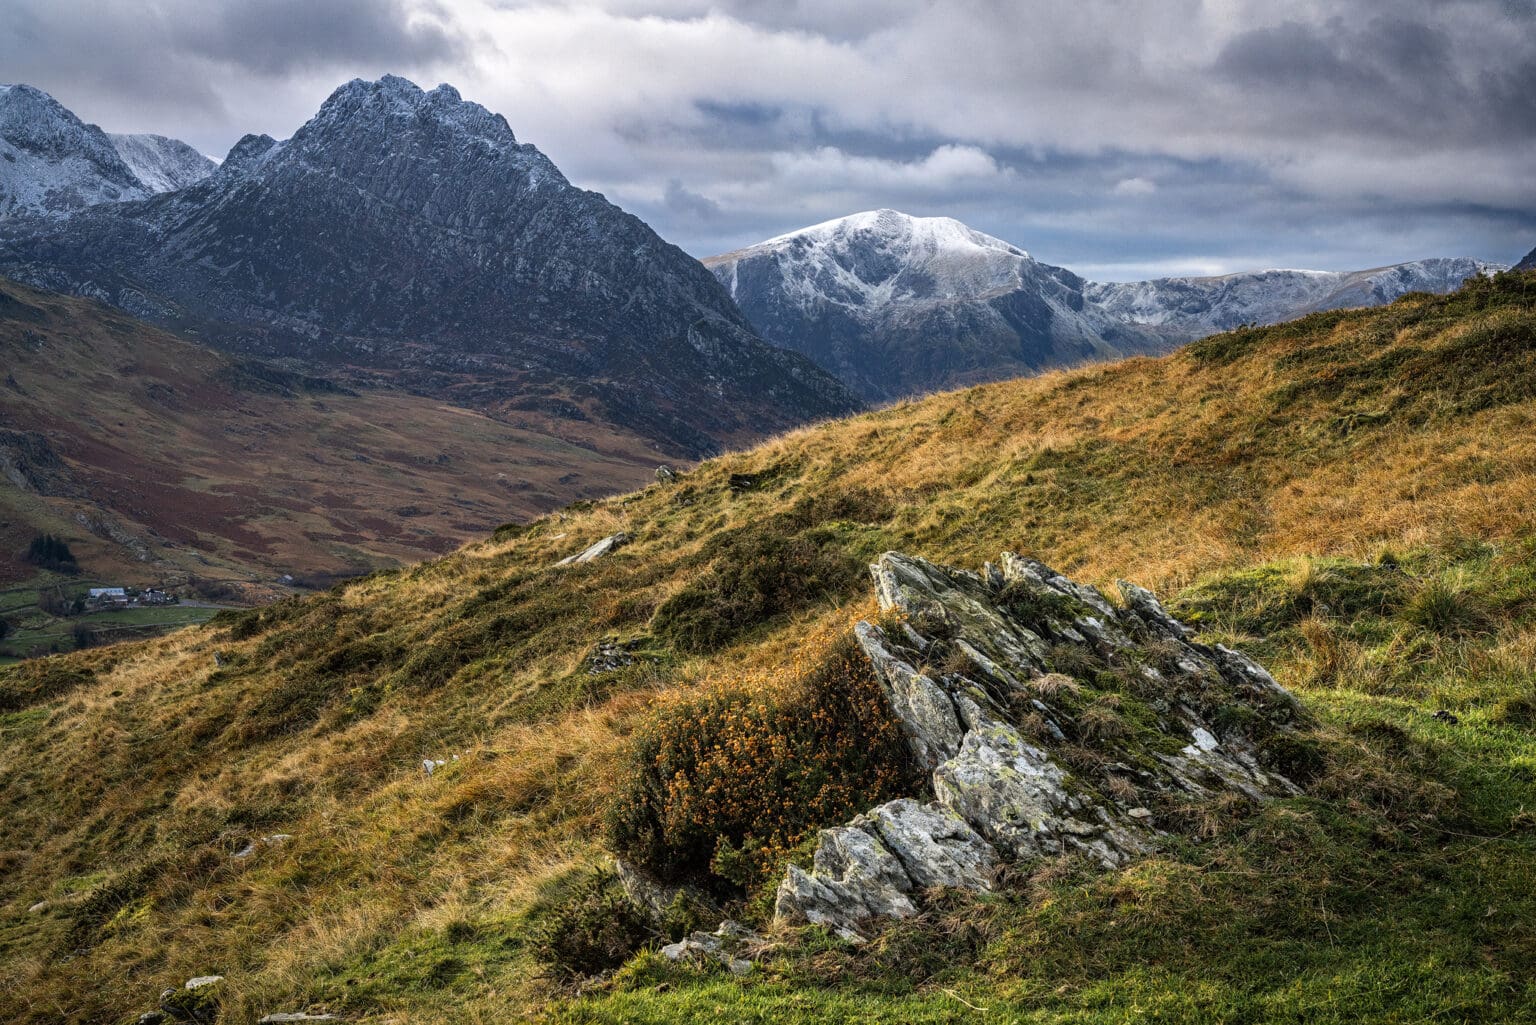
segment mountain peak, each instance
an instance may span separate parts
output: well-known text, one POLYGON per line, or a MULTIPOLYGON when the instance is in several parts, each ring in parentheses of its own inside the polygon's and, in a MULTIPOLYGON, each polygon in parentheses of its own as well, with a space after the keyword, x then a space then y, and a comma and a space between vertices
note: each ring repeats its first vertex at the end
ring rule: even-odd
POLYGON ((1536 270, 1536 248, 1532 248, 1534 249, 1518 262, 1513 268, 1517 270, 1536 270))
POLYGON ((771 247, 794 242, 847 244, 858 238, 876 238, 886 240, 888 244, 910 252, 964 251, 981 249, 1002 252, 1028 259, 1028 252, 1002 240, 976 230, 954 218, 941 216, 923 217, 888 208, 879 208, 829 220, 772 238, 751 248, 771 247))
POLYGON ((106 135, 97 125, 85 123, 45 91, 26 84, 12 84, 0 89, 0 192, 0 218, 30 214, 57 216, 100 202, 144 198, 149 192, 106 135))

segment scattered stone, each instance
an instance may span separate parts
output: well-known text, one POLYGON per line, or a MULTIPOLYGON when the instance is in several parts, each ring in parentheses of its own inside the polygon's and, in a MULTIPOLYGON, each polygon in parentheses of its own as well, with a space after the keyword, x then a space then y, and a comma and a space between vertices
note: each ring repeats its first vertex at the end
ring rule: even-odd
POLYGON ((731 474, 728 480, 728 488, 733 493, 740 494, 754 489, 757 485, 756 479, 750 475, 742 474, 731 474))
POLYGON ((278 1025, 282 1023, 323 1021, 335 1021, 339 1020, 337 1016, 329 1013, 314 1015, 302 1012, 279 1012, 265 1015, 258 1020, 258 1025, 278 1025))
POLYGON ((31 905, 28 910, 30 914, 38 914, 47 910, 50 905, 48 901, 44 900, 31 905))
POLYGON ((291 834, 273 834, 261 837, 250 842, 243 848, 232 856, 237 859, 243 859, 251 857, 260 847, 281 844, 294 838, 291 834))
POLYGON ((560 566, 588 563, 598 558, 610 553, 629 541, 629 535, 623 532, 604 538, 579 554, 567 557, 558 561, 555 565, 560 566))
POLYGON ((1448 725, 1458 725, 1460 720, 1458 716, 1446 709, 1441 709, 1434 713, 1432 717, 1448 725))
POLYGON ((670 465, 662 464, 656 468, 655 475, 657 481, 663 484, 669 484, 675 481, 677 477, 677 473, 670 465))
POLYGON ((601 639, 583 661, 582 670, 586 675, 595 676, 615 671, 635 664, 638 660, 633 653, 643 647, 644 641, 638 638, 622 641, 615 637, 601 639))
POLYGON ((158 1010, 153 1010, 140 1015, 136 1021, 136 1025, 164 1025, 169 1019, 165 1012, 158 1010))
POLYGON ((727 919, 713 932, 696 931, 681 941, 661 947, 661 954, 672 961, 691 960, 702 961, 711 959, 721 962, 734 974, 745 974, 752 969, 752 959, 765 943, 763 937, 735 921, 727 919))
POLYGON ((181 989, 168 989, 162 992, 160 999, 160 1010, 173 1021, 201 1025, 207 1025, 217 1019, 222 999, 224 976, 210 975, 189 979, 181 989))
POLYGON ((777 893, 775 915, 780 922, 821 924, 855 943, 868 919, 915 915, 923 891, 937 886, 987 891, 1000 864, 1076 852, 1112 869, 1157 848, 1165 833, 1149 804, 1233 793, 1258 801, 1300 793, 1291 781, 1259 764, 1257 739, 1305 728, 1296 701, 1251 659, 1224 647, 1202 645, 1143 588, 1120 582, 1125 608, 1035 561, 1008 554, 979 574, 889 552, 871 567, 881 605, 896 625, 857 624, 855 634, 905 731, 913 757, 930 771, 935 801, 896 800, 822 833, 810 873, 791 865, 777 893))

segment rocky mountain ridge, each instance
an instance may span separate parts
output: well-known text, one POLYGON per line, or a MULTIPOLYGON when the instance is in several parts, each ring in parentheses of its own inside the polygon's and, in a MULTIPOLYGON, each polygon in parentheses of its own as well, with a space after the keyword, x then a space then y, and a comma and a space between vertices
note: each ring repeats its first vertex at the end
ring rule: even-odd
POLYGON ((1470 276, 1502 269, 1502 265, 1471 259, 1429 259, 1357 272, 1261 271, 1206 278, 1169 278, 1127 283, 1092 283, 1065 269, 1037 262, 1025 250, 948 218, 914 216, 879 209, 825 222, 705 261, 765 339, 810 356, 870 401, 1027 374, 1065 365, 1161 351, 1246 323, 1269 324, 1326 309, 1381 305, 1411 291, 1449 292, 1470 276))
POLYGON ((1433 258, 1355 272, 1330 272, 1299 270, 1269 270, 1210 277, 1178 277, 1126 283, 1092 283, 1086 290, 1087 297, 1117 318, 1166 333, 1170 339, 1183 342, 1247 324, 1266 325, 1312 313, 1336 309, 1384 305, 1411 291, 1443 293, 1455 290, 1467 278, 1505 269, 1503 265, 1469 258, 1433 258))
POLYGON ((42 90, 24 84, 0 85, 0 219, 30 216, 57 218, 95 204, 133 201, 190 185, 211 173, 215 163, 182 142, 157 135, 109 135, 95 125, 85 123, 42 90))
POLYGON ((48 229, 21 219, 0 230, 0 270, 37 286, 95 297, 223 349, 344 368, 505 417, 532 410, 614 423, 651 439, 668 452, 692 457, 810 420, 850 412, 859 405, 837 382, 803 357, 763 344, 707 270, 602 196, 574 187, 536 147, 519 142, 504 119, 443 85, 426 92, 402 77, 345 84, 287 141, 248 135, 217 171, 191 187, 144 201, 91 207, 48 229))

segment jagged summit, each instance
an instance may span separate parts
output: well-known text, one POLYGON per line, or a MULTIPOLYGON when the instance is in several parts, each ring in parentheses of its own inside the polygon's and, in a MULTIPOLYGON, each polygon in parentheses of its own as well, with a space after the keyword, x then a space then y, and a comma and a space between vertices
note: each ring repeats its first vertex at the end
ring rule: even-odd
POLYGON ((1519 270, 1529 270, 1536 269, 1536 248, 1532 248, 1534 249, 1529 253, 1516 264, 1514 269, 1519 270))
POLYGON ((84 122, 43 90, 24 84, 13 84, 0 89, 0 219, 31 214, 58 216, 96 203, 142 198, 150 193, 99 127, 84 122))

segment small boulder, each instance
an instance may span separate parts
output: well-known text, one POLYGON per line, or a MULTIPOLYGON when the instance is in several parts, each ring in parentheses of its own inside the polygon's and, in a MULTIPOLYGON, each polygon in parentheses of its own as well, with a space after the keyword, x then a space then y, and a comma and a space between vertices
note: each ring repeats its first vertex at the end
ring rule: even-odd
POLYGON ((737 922, 727 919, 713 932, 696 931, 680 941, 662 947, 660 953, 672 961, 693 960, 716 960, 723 964, 734 974, 745 974, 752 969, 752 958, 765 942, 761 936, 737 922))
POLYGON ((224 989, 224 976, 210 975, 191 978, 179 989, 168 989, 162 992, 160 999, 160 1010, 173 1021, 198 1025, 209 1025, 217 1020, 220 1011, 224 989))
POLYGON ((554 565, 561 566, 587 563, 610 553, 629 541, 629 535, 624 532, 620 532, 602 539, 582 552, 560 560, 554 565))

